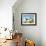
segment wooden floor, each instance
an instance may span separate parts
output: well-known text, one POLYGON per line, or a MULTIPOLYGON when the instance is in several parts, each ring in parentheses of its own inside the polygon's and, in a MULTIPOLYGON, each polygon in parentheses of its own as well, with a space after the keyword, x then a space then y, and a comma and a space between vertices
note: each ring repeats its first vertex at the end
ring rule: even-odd
POLYGON ((2 43, 0 46, 16 46, 15 41, 15 39, 11 40, 6 40, 6 42, 2 43))

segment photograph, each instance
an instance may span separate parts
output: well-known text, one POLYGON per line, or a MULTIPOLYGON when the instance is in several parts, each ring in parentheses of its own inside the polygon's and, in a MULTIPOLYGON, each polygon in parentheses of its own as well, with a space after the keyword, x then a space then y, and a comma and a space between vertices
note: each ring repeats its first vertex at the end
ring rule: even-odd
POLYGON ((36 13, 21 13, 21 24, 24 25, 36 25, 36 20, 37 22, 36 15, 37 17, 36 13))

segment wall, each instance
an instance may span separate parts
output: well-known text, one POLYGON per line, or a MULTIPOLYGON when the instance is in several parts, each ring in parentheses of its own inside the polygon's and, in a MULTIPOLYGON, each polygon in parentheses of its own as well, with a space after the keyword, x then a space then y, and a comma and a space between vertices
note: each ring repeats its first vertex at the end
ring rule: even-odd
MULTIPOLYGON (((13 10, 14 14, 14 18, 15 30, 18 30, 18 32, 22 32, 23 34, 23 36, 26 40, 26 38, 29 39, 34 40, 34 41, 36 45, 37 46, 41 46, 41 31, 40 26, 41 28, 41 22, 40 24, 41 20, 41 1, 39 0, 22 0, 24 1, 20 3, 21 4, 16 7, 17 8, 14 7, 13 10), (21 23, 21 13, 37 13, 37 25, 35 26, 22 26, 21 23)), ((17 5, 13 5, 15 6, 17 5)), ((19 2, 19 1, 18 0, 18 2, 19 2)))
POLYGON ((41 25, 41 36, 42 46, 46 46, 46 0, 42 0, 41 3, 41 23, 40 21, 41 25))
POLYGON ((16 1, 17 0, 0 0, 0 27, 6 27, 10 29, 12 29, 12 14, 13 16, 12 11, 12 7, 16 1))

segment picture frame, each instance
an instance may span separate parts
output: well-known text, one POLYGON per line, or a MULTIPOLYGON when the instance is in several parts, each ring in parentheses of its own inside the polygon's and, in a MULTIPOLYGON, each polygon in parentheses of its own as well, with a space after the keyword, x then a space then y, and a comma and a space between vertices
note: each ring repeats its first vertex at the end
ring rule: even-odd
POLYGON ((37 25, 37 13, 21 13, 21 25, 31 25, 32 26, 37 25))

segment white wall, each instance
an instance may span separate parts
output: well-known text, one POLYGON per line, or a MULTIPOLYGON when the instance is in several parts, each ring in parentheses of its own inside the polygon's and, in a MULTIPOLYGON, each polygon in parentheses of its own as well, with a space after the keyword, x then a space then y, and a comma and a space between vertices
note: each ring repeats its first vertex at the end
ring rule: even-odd
POLYGON ((10 29, 12 29, 12 14, 13 16, 12 11, 12 7, 16 1, 17 0, 0 0, 0 27, 6 27, 10 29))
POLYGON ((41 3, 41 34, 42 46, 46 46, 46 0, 42 0, 41 3))
MULTIPOLYGON (((40 26, 41 28, 41 22, 40 24, 41 20, 41 1, 39 0, 23 0, 22 4, 21 2, 19 6, 18 4, 18 8, 17 6, 15 10, 15 7, 14 7, 13 11, 14 9, 14 15, 15 23, 14 21, 15 26, 15 30, 18 30, 18 32, 22 32, 25 39, 27 36, 27 38, 35 41, 36 46, 41 46, 41 31, 40 26), (22 26, 21 23, 21 13, 37 13, 37 25, 35 26, 22 26)), ((17 5, 13 5, 15 6, 17 5)))

